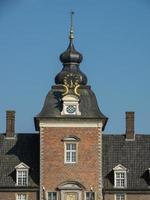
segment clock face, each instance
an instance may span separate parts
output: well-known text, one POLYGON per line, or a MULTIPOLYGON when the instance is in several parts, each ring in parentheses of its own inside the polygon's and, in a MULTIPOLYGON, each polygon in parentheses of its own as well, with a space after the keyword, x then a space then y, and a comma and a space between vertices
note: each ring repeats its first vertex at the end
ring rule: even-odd
POLYGON ((79 84, 82 79, 82 78, 79 74, 75 74, 72 73, 68 74, 64 77, 64 83, 67 87, 72 88, 73 88, 79 84))
POLYGON ((74 105, 68 105, 66 108, 67 113, 72 114, 76 112, 76 106, 74 105))

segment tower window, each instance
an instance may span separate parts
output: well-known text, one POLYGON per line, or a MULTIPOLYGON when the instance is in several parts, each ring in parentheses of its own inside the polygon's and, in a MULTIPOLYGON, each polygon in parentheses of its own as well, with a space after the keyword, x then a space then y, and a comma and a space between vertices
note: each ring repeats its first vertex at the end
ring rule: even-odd
POLYGON ((78 143, 80 140, 78 137, 74 136, 68 136, 63 139, 64 143, 64 163, 68 164, 72 164, 77 163, 78 159, 78 143))
POLYGON ((65 145, 65 163, 76 163, 77 161, 77 143, 70 142, 66 142, 65 145))

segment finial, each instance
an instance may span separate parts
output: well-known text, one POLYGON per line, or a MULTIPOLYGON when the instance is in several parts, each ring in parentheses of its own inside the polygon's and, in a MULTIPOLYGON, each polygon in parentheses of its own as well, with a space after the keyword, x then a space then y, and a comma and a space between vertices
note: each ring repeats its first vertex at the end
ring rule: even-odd
POLYGON ((74 39, 74 35, 73 24, 73 18, 74 12, 72 10, 70 13, 70 31, 69 38, 70 40, 74 39))

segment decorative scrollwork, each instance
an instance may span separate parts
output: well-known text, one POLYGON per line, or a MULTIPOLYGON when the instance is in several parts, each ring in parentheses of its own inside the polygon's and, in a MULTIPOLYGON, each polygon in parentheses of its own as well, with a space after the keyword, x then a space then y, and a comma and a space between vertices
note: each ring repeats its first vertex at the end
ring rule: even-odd
POLYGON ((79 86, 80 87, 79 83, 76 87, 75 85, 74 92, 77 96, 81 96, 80 95, 78 91, 79 86))

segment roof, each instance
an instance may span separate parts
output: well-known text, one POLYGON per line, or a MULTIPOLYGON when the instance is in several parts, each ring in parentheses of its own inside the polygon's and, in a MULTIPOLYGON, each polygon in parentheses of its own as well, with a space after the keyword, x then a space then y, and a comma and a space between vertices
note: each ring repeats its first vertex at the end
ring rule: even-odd
MULTIPOLYGON (((109 191, 114 191, 114 173, 113 169, 117 166, 122 166, 126 169, 127 173, 127 190, 149 190, 150 180, 149 182, 150 154, 150 135, 136 135, 135 140, 131 141, 126 141, 124 135, 109 135, 105 134, 102 136, 102 140, 103 148, 102 146, 103 166, 103 184, 104 190, 109 191)), ((39 184, 39 134, 17 134, 15 139, 7 139, 4 134, 0 134, 0 189, 5 187, 8 188, 14 188, 16 183, 16 171, 15 167, 21 163, 23 163, 29 167, 29 183, 28 187, 36 188, 39 184)))
POLYGON ((100 110, 97 103, 96 97, 94 93, 91 89, 90 86, 81 86, 79 90, 80 95, 79 99, 80 99, 79 109, 81 113, 81 115, 75 115, 69 116, 71 115, 65 116, 67 115, 61 115, 62 107, 63 106, 62 99, 63 96, 62 95, 63 91, 61 86, 53 86, 51 90, 48 93, 45 100, 44 105, 41 111, 36 117, 35 120, 37 124, 38 119, 45 118, 54 119, 85 119, 92 119, 103 120, 103 128, 104 128, 107 121, 107 117, 105 117, 103 113, 100 110))
POLYGON ((15 138, 13 139, 7 139, 4 134, 0 134, 0 184, 0 188, 7 187, 15 187, 16 181, 16 171, 15 167, 21 163, 22 163, 26 164, 29 168, 29 182, 28 187, 37 187, 39 182, 39 154, 39 135, 37 134, 17 134, 15 138))
POLYGON ((150 182, 149 179, 149 173, 148 169, 150 166, 150 135, 137 135, 135 136, 135 140, 131 141, 126 141, 124 135, 109 135, 105 134, 101 137, 103 137, 103 186, 105 190, 114 190, 114 175, 113 168, 117 166, 119 164, 123 165, 127 170, 127 189, 131 190, 144 189, 149 189, 150 182))

